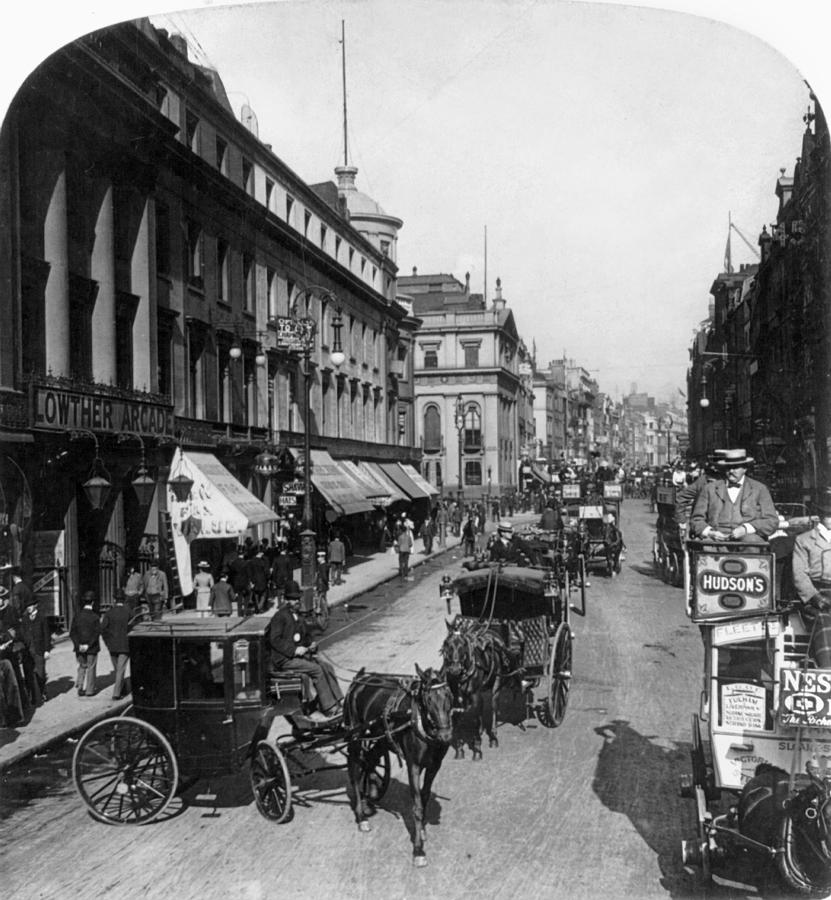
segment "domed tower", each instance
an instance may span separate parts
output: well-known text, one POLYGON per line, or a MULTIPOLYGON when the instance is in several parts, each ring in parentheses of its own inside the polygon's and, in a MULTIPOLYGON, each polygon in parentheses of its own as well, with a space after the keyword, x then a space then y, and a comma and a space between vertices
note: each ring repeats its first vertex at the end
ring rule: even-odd
POLYGON ((344 202, 349 213, 350 224, 367 238, 373 245, 397 264, 397 233, 403 224, 402 220, 386 213, 378 203, 367 195, 357 190, 355 181, 358 170, 355 166, 342 165, 335 168, 339 198, 344 202))

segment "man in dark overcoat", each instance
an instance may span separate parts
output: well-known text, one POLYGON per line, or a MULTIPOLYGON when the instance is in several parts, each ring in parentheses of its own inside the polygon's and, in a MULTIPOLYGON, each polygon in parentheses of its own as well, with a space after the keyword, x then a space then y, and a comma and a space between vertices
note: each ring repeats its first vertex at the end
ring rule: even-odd
POLYGON ((129 660, 129 642, 128 635, 131 625, 131 611, 126 602, 125 591, 119 588, 114 591, 114 605, 104 613, 101 626, 101 633, 109 652, 115 676, 114 681, 112 699, 118 700, 127 693, 123 686, 127 664, 129 660))
POLYGON ((258 613, 262 612, 266 604, 269 574, 269 568, 261 545, 253 556, 246 561, 246 570, 251 591, 251 601, 253 608, 253 612, 258 613))
POLYGON ((268 635, 271 652, 271 667, 273 671, 304 674, 311 678, 317 691, 320 711, 316 710, 309 717, 316 721, 327 722, 337 718, 341 711, 343 696, 332 666, 326 660, 310 658, 317 648, 311 641, 302 618, 299 614, 301 591, 296 581, 291 581, 285 592, 285 605, 277 610, 271 620, 268 635))
POLYGON ((79 697, 95 696, 97 659, 100 648, 101 623, 98 615, 95 611, 95 593, 87 590, 82 597, 82 606, 73 619, 69 634, 76 654, 77 666, 76 686, 79 697))
POLYGON ((53 645, 51 630, 47 618, 40 609, 37 599, 32 596, 21 620, 19 633, 23 645, 22 658, 23 670, 30 701, 33 706, 41 706, 46 699, 46 661, 49 657, 53 645))

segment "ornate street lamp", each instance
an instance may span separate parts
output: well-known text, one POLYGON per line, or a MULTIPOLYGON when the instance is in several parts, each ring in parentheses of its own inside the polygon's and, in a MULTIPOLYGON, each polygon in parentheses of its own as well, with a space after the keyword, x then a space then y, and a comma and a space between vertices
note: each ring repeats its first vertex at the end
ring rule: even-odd
POLYGON ((91 470, 87 479, 82 485, 86 496, 93 510, 98 511, 103 509, 109 496, 112 486, 110 477, 99 454, 99 445, 97 437, 92 431, 85 429, 74 429, 70 439, 77 439, 82 435, 89 435, 94 443, 94 457, 91 470))
POLYGON ((139 505, 144 508, 149 507, 154 495, 156 487, 156 482, 150 475, 146 465, 145 446, 142 436, 136 432, 124 431, 118 435, 118 443, 122 442, 134 436, 141 444, 141 459, 134 478, 131 483, 135 491, 139 505))
POLYGON ((175 465, 175 471, 172 471, 166 482, 172 491, 177 502, 183 503, 187 501, 194 483, 193 478, 190 477, 189 471, 185 462, 181 446, 177 448, 178 455, 175 465))

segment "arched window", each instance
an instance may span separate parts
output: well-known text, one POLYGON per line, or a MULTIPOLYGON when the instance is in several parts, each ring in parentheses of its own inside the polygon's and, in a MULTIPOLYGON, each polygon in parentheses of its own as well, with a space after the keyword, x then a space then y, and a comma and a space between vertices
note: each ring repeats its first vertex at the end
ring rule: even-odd
POLYGON ((479 452, 482 446, 481 433, 481 414, 478 405, 474 403, 468 403, 465 410, 463 447, 465 452, 479 452))
POLYGON ((438 407, 434 405, 429 405, 424 409, 423 428, 424 445, 423 450, 427 453, 436 453, 441 451, 442 447, 442 439, 441 416, 438 407))

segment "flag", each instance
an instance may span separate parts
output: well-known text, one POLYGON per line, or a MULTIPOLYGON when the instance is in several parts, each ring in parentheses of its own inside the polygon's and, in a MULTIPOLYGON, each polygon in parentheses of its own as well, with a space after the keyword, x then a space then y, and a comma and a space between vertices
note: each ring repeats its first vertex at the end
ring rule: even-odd
POLYGON ((731 234, 728 228, 728 235, 725 249, 724 260, 724 271, 729 274, 733 272, 731 254, 731 234))

